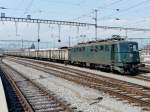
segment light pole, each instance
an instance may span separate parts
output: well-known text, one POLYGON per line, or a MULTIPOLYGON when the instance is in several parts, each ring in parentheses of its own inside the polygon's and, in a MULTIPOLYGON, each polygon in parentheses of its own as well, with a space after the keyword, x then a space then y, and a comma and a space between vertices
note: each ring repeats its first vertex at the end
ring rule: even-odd
POLYGON ((39 58, 39 47, 40 39, 39 37, 37 41, 38 43, 38 49, 37 54, 37 58, 39 58))
POLYGON ((58 40, 59 44, 61 41, 60 37, 61 39, 61 25, 59 23, 58 28, 58 40))
POLYGON ((71 46, 70 35, 69 37, 69 48, 71 46))
POLYGON ((39 47, 40 39, 39 37, 37 41, 38 41, 38 50, 39 52, 39 47))
MULTIPOLYGON (((0 9, 4 10, 8 8, 1 6, 0 9)), ((2 13, 1 11, 1 17, 5 17, 5 13, 2 13)))
POLYGON ((8 9, 5 7, 1 6, 0 9, 8 9))
POLYGON ((22 37, 21 42, 22 46, 21 44, 22 47, 22 51, 24 48, 24 41, 22 37))
POLYGON ((95 11, 95 19, 94 17, 95 23, 95 40, 97 40, 97 25, 98 27, 97 22, 98 14, 98 10, 97 9, 93 10, 95 11))
POLYGON ((37 43, 38 41, 38 46, 37 57, 39 56, 39 49, 40 37, 40 33, 39 35, 40 31, 40 23, 38 23, 38 38, 37 43))

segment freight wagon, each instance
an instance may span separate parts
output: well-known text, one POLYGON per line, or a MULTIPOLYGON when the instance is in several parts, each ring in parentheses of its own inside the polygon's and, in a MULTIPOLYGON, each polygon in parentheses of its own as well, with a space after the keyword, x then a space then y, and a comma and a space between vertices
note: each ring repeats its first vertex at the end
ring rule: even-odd
POLYGON ((68 50, 67 48, 63 48, 59 49, 57 48, 55 49, 46 49, 36 50, 32 50, 28 51, 30 50, 24 51, 14 51, 6 53, 4 54, 15 56, 25 57, 39 59, 44 59, 49 60, 62 62, 70 60, 67 58, 69 57, 68 54, 68 50))

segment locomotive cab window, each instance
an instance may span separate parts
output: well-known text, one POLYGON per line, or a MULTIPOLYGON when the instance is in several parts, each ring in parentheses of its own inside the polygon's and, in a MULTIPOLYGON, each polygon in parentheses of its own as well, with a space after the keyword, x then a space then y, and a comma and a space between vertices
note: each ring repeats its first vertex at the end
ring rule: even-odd
POLYGON ((129 50, 132 51, 138 51, 137 45, 133 44, 129 44, 129 50))
POLYGON ((138 51, 137 45, 133 45, 133 51, 138 51))

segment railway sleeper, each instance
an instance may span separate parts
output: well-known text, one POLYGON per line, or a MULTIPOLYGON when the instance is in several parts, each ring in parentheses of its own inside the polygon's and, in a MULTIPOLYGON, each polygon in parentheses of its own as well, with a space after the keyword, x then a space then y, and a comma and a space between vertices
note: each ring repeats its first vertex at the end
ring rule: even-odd
POLYGON ((35 96, 35 94, 26 94, 26 96, 30 97, 37 97, 44 96, 46 95, 36 94, 37 95, 35 96))
POLYGON ((42 98, 36 99, 30 99, 26 98, 30 101, 29 102, 33 103, 45 101, 50 101, 46 98, 42 98))
POLYGON ((143 96, 135 96, 137 95, 133 96, 134 97, 142 100, 143 96))
POLYGON ((115 99, 119 101, 123 101, 125 99, 117 97, 115 99))
POLYGON ((41 108, 41 109, 44 108, 57 108, 61 105, 58 103, 54 104, 53 105, 51 104, 44 104, 36 105, 33 107, 37 109, 38 107, 38 109, 41 108))
POLYGON ((150 100, 149 98, 143 98, 143 100, 150 100))
POLYGON ((122 100, 122 102, 128 104, 130 102, 127 100, 122 100))
POLYGON ((133 102, 132 100, 131 102, 133 102))
POLYGON ((149 112, 150 110, 150 108, 144 107, 143 106, 142 110, 145 111, 149 112))
MULTIPOLYGON (((131 88, 130 88, 129 91, 133 89, 131 88)), ((134 91, 133 90, 133 92, 134 92, 134 91)))
POLYGON ((49 99, 49 96, 42 95, 36 96, 36 93, 35 96, 30 96, 26 95, 30 101, 31 100, 34 99, 34 100, 39 99, 43 99, 41 98, 48 99, 49 99))
POLYGON ((64 111, 65 112, 65 109, 61 107, 57 107, 59 108, 45 108, 47 109, 43 108, 42 108, 38 110, 37 108, 36 112, 57 112, 64 111))
POLYGON ((30 102, 34 105, 44 104, 48 104, 47 103, 54 105, 52 104, 56 104, 56 101, 52 101, 54 100, 50 101, 46 100, 46 101, 34 102, 30 102))
POLYGON ((34 104, 32 105, 34 106, 39 105, 43 105, 52 104, 56 104, 56 102, 52 101, 45 101, 43 102, 37 102, 34 104))

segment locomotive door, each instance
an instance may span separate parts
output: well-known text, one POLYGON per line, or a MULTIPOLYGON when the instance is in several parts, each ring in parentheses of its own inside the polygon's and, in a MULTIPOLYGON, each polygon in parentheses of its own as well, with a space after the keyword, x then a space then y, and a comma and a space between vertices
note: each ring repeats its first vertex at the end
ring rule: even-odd
POLYGON ((111 47, 111 64, 114 65, 115 61, 115 45, 114 43, 111 47))

